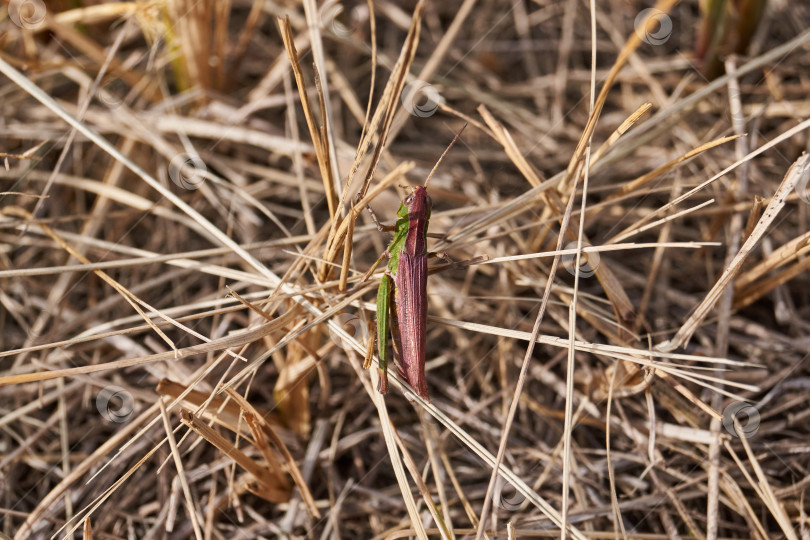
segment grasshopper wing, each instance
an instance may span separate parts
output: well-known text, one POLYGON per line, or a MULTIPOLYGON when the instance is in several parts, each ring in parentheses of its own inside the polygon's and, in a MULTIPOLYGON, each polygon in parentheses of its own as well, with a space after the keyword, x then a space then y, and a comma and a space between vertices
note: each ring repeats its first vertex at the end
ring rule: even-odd
POLYGON ((429 402, 429 396, 425 373, 425 355, 427 300, 426 294, 427 272, 427 253, 410 254, 403 250, 400 254, 397 274, 396 307, 401 342, 400 363, 400 370, 412 388, 425 400, 429 402))

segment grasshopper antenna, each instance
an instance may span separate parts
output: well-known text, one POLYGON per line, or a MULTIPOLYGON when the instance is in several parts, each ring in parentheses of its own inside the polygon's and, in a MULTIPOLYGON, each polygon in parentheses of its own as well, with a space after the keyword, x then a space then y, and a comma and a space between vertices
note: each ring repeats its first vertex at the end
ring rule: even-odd
POLYGON ((468 124, 465 122, 464 126, 462 127, 440 157, 429 174, 425 181, 424 186, 426 189, 430 180, 445 156, 450 150, 454 145, 460 137, 464 130, 468 124))

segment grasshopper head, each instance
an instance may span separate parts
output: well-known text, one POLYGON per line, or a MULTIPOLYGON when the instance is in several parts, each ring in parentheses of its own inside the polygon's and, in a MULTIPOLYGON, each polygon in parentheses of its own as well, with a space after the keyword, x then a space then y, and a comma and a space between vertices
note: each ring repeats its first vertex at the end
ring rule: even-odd
POLYGON ((408 209, 408 215, 425 213, 429 218, 432 206, 432 200, 428 194, 426 188, 421 186, 417 186, 412 193, 405 198, 402 206, 408 209))

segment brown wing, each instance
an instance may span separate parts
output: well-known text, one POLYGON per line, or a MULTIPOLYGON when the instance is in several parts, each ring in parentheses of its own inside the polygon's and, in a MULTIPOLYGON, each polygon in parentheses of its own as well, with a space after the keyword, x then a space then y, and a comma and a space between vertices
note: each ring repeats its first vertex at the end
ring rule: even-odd
POLYGON ((429 401, 428 389, 425 374, 425 350, 427 305, 426 292, 427 270, 427 253, 410 255, 403 250, 400 254, 397 274, 396 302, 401 344, 400 365, 402 373, 412 388, 425 400, 429 401))

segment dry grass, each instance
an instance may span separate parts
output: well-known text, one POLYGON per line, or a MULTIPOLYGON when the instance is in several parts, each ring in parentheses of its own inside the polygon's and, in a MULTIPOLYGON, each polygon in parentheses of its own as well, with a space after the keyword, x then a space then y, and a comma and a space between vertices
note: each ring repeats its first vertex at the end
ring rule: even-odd
POLYGON ((661 1, 657 31, 644 35, 641 2, 465 2, 452 10, 440 2, 292 3, 175 0, 110 3, 4 0, 0 4, 0 198, 0 537, 22 538, 533 538, 566 536, 574 538, 808 538, 809 408, 810 168, 808 164, 810 10, 800 2, 772 1, 747 57, 727 57, 724 76, 706 82, 691 63, 698 2, 661 1), (469 126, 430 184, 433 208, 431 248, 453 258, 429 277, 428 404, 413 394, 394 372, 389 394, 377 394, 378 371, 362 369, 372 359, 375 278, 360 282, 389 239, 374 228, 366 206, 390 224, 408 185, 418 185, 464 122, 469 126))

